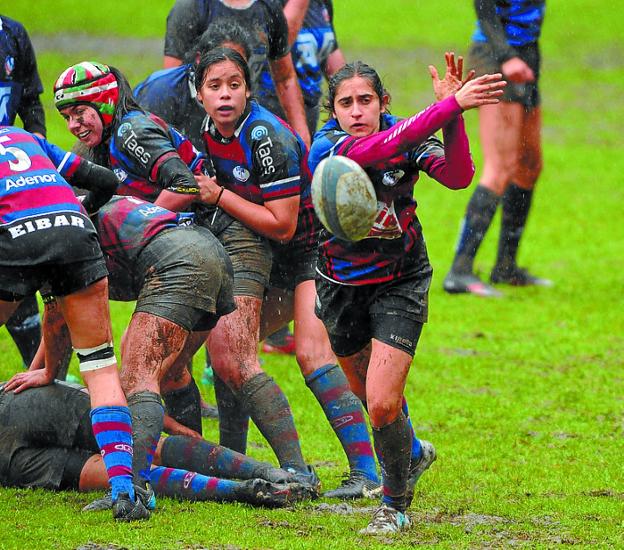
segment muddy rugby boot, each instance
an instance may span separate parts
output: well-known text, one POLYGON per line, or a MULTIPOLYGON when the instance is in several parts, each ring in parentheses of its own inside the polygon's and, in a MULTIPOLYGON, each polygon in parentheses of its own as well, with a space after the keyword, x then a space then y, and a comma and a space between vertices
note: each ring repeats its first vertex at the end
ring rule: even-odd
POLYGON ((344 500, 363 498, 369 498, 373 495, 377 494, 381 487, 379 482, 370 479, 360 472, 351 472, 341 483, 336 489, 327 491, 321 496, 328 498, 336 498, 344 500))
POLYGON ((360 534, 367 535, 381 535, 397 533, 409 529, 411 522, 407 514, 399 511, 383 503, 376 511, 367 527, 359 531, 360 534))
POLYGON ((112 505, 113 516, 116 521, 128 522, 149 519, 150 515, 150 511, 146 508, 141 499, 137 497, 134 502, 130 498, 128 493, 120 493, 117 499, 112 505))
POLYGON ((538 277, 530 273, 527 269, 513 265, 509 267, 494 266, 490 276, 490 281, 494 284, 507 284, 513 286, 538 286, 549 287, 553 286, 553 282, 548 279, 538 277))
POLYGON ((435 448, 431 442, 425 440, 421 440, 421 447, 422 453, 419 459, 414 463, 410 464, 406 493, 406 508, 409 508, 413 499, 415 486, 421 476, 431 465, 437 458, 435 448))

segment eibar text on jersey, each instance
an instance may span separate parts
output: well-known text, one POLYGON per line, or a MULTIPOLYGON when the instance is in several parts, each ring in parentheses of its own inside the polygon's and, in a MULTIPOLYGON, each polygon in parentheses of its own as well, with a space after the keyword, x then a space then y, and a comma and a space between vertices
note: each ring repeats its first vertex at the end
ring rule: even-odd
POLYGON ((64 214, 55 214, 33 219, 8 228, 13 239, 37 231, 66 226, 80 227, 84 229, 85 225, 84 219, 76 215, 64 214))

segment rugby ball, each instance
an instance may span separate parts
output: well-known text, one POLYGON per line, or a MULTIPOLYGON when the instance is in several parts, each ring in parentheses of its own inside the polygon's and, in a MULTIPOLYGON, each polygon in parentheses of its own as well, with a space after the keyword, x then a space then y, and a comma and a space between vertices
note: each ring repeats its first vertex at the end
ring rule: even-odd
POLYGON ((323 226, 331 233, 340 239, 348 241, 358 241, 366 237, 369 233, 377 215, 377 198, 372 182, 361 166, 347 157, 335 155, 322 160, 314 171, 311 188, 312 199, 315 211, 323 226))

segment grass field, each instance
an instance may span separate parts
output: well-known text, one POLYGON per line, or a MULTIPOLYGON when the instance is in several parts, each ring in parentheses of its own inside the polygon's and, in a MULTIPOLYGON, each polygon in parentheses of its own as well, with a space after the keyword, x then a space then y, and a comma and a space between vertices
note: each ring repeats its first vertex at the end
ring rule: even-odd
MULTIPOLYGON (((521 263, 557 282, 553 289, 504 289, 505 297, 499 301, 447 295, 441 291, 441 280, 450 262, 460 219, 471 191, 450 192, 424 178, 415 189, 435 276, 431 296, 431 318, 419 345, 406 392, 418 435, 434 442, 440 458, 420 482, 412 509, 414 528, 400 539, 369 540, 358 535, 375 503, 370 501, 347 506, 325 500, 282 511, 259 510, 244 506, 181 503, 161 498, 159 510, 146 525, 114 525, 108 514, 84 516, 77 511, 91 499, 90 495, 4 489, 0 491, 1 548, 374 548, 391 544, 395 547, 550 547, 562 544, 624 548, 624 480, 622 462, 624 447, 624 318, 622 311, 624 284, 624 203, 621 122, 624 118, 624 44, 620 29, 624 5, 590 0, 549 0, 543 40, 544 169, 521 251, 521 263)), ((68 147, 72 142, 51 104, 51 83, 67 65, 89 57, 118 65, 134 83, 159 66, 164 22, 171 0, 150 2, 102 0, 85 16, 77 0, 4 1, 1 12, 23 21, 37 42, 51 140, 68 147), (75 32, 106 38, 96 42, 76 39, 61 48, 57 39, 75 32)), ((393 0, 383 3, 340 0, 335 1, 337 34, 348 59, 365 58, 378 67, 394 97, 392 111, 403 116, 417 111, 432 100, 426 64, 441 60, 444 49, 466 50, 473 23, 472 2, 393 0)), ((347 462, 291 357, 263 356, 264 366, 278 381, 291 401, 306 458, 317 467, 326 488, 336 486, 347 462)), ((9 377, 19 366, 18 356, 5 330, 0 330, 0 379, 9 377)), ((486 276, 494 259, 498 231, 494 229, 477 257, 476 267, 486 276)), ((126 304, 112 304, 117 342, 133 308, 126 304)), ((255 429, 249 453, 257 458, 275 460, 255 429)), ((480 163, 475 114, 469 112, 467 119, 477 168, 480 163)), ((207 438, 217 437, 214 423, 205 422, 207 438)))

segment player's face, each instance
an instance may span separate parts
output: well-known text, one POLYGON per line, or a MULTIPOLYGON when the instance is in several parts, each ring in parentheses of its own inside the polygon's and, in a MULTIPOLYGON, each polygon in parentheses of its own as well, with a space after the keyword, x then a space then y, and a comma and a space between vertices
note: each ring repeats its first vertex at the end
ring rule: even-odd
POLYGON ((101 143, 103 132, 103 124, 98 112, 94 108, 87 105, 75 105, 61 110, 60 112, 67 124, 68 130, 89 148, 95 147, 101 143))
POLYGON ((234 62, 227 60, 211 65, 205 73, 205 77, 197 97, 202 103, 207 114, 211 117, 220 133, 226 137, 232 136, 236 128, 236 123, 245 109, 250 93, 246 85, 242 71, 234 62))
POLYGON ((333 109, 333 113, 342 129, 351 135, 359 137, 368 136, 380 130, 380 116, 385 110, 388 100, 386 95, 381 102, 368 80, 359 76, 355 76, 340 83, 335 94, 333 109))

